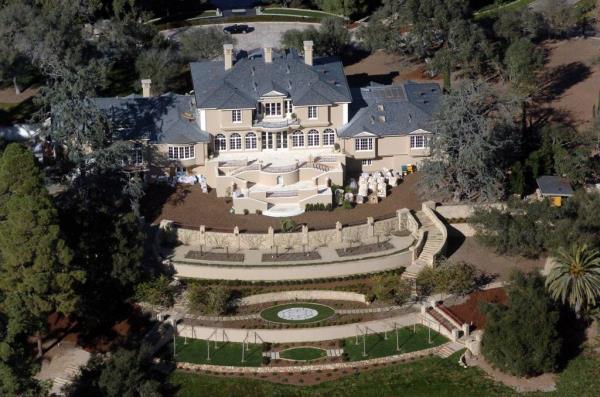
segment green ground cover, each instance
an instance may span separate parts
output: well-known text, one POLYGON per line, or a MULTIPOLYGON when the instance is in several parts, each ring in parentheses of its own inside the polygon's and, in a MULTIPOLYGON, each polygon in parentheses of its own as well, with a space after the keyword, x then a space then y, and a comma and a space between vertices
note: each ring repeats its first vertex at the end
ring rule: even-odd
POLYGON ((315 360, 321 358, 326 357, 326 351, 322 349, 318 348, 306 347, 299 347, 285 350, 280 353, 280 357, 285 359, 301 361, 308 361, 315 360))
POLYGON ((225 343, 221 342, 217 343, 217 348, 214 347, 214 342, 210 342, 210 356, 211 360, 207 362, 207 341, 187 338, 187 345, 183 337, 177 337, 176 342, 176 361, 183 362, 201 364, 247 366, 260 366, 262 361, 262 349, 260 344, 250 344, 244 355, 245 361, 241 363, 242 347, 241 343, 235 343, 229 342, 225 343))
POLYGON ((343 352, 347 353, 351 361, 356 361, 416 351, 438 346, 448 341, 448 339, 431 329, 431 336, 432 344, 429 343, 429 336, 428 329, 420 325, 416 325, 416 333, 413 331, 413 327, 407 327, 398 329, 398 344, 401 351, 396 351, 396 334, 393 330, 387 333, 388 340, 386 340, 383 333, 368 335, 366 339, 366 349, 367 357, 363 356, 363 338, 359 337, 356 345, 356 338, 346 338, 343 352))
POLYGON ((325 13, 325 12, 310 10, 289 9, 283 8, 267 8, 262 11, 263 14, 274 14, 296 16, 321 19, 328 17, 334 17, 343 18, 342 16, 325 13))
POLYGON ((314 303, 302 302, 296 302, 298 303, 293 303, 273 306, 264 310, 260 313, 261 317, 266 320, 272 322, 286 324, 300 324, 315 323, 331 317, 335 314, 334 309, 328 306, 314 303), (300 307, 313 309, 317 311, 318 315, 309 319, 303 320, 286 320, 279 317, 278 313, 283 310, 290 308, 295 308, 300 307))
POLYGON ((566 368, 558 377, 557 391, 549 393, 527 393, 519 394, 507 387, 493 382, 480 370, 476 368, 464 369, 456 364, 461 353, 457 353, 447 359, 436 357, 430 357, 409 363, 364 372, 314 386, 300 387, 249 379, 214 377, 177 371, 172 374, 171 381, 180 388, 176 396, 183 397, 209 396, 214 397, 237 396, 253 397, 264 396, 285 396, 289 397, 312 396, 394 397, 398 396, 411 397, 457 397, 474 396, 497 397, 590 397, 600 395, 600 357, 581 356, 571 361, 566 368))

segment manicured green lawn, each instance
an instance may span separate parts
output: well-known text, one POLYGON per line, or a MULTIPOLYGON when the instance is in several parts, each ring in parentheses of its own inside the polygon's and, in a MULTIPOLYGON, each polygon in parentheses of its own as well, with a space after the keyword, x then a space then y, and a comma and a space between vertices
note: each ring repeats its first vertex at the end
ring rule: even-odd
POLYGON ((327 17, 337 17, 341 18, 341 16, 333 15, 326 13, 317 11, 309 10, 303 10, 280 8, 268 8, 263 10, 263 14, 275 14, 284 15, 299 16, 311 18, 317 18, 321 19, 327 17))
POLYGON ((210 342, 210 356, 211 360, 207 362, 207 341, 187 338, 187 344, 184 343, 184 338, 178 337, 176 340, 176 361, 200 364, 227 365, 244 366, 260 366, 262 361, 262 349, 260 344, 250 344, 249 349, 245 352, 244 363, 241 362, 242 350, 242 344, 229 342, 225 343, 221 342, 217 343, 217 348, 214 347, 214 342, 210 342))
POLYGON ((326 351, 318 348, 304 347, 299 348, 294 348, 285 350, 280 353, 280 357, 286 359, 301 361, 308 361, 317 359, 322 358, 326 356, 326 351))
POLYGON ((335 313, 334 309, 328 306, 314 303, 298 302, 299 303, 294 303, 274 306, 266 309, 261 312, 261 317, 268 321, 287 324, 297 324, 314 323, 328 318, 334 315, 335 313), (307 308, 316 310, 318 312, 317 316, 304 320, 286 320, 279 317, 278 313, 283 310, 291 308, 296 308, 298 307, 307 308))
POLYGON ((347 353, 351 361, 355 361, 404 353, 431 348, 442 344, 448 341, 444 336, 432 330, 431 335, 432 344, 429 343, 428 328, 417 324, 415 334, 412 327, 407 327, 398 329, 398 344, 401 351, 396 351, 396 333, 393 331, 387 333, 388 340, 384 339, 384 334, 372 334, 367 336, 366 341, 366 351, 367 355, 363 357, 363 338, 359 337, 356 345, 356 338, 349 338, 345 340, 344 352, 347 353))

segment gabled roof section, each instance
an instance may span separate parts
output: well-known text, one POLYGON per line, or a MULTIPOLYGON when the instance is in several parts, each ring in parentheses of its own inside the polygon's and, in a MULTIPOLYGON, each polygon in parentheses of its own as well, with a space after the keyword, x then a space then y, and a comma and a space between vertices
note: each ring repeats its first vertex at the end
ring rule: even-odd
POLYGON ((341 62, 335 57, 315 58, 313 66, 307 65, 294 49, 279 53, 273 52, 272 63, 265 63, 264 58, 259 56, 244 57, 238 60, 230 70, 224 70, 223 61, 194 62, 190 64, 196 99, 197 108, 216 108, 223 109, 255 107, 258 100, 263 96, 275 91, 290 97, 296 106, 320 105, 351 102, 352 98, 341 62))
POLYGON ((98 108, 106 114, 118 131, 116 139, 130 140, 147 139, 152 143, 185 144, 209 141, 209 134, 201 129, 195 119, 196 110, 193 105, 193 97, 169 93, 158 97, 144 97, 133 95, 125 97, 97 98, 92 99, 98 108))
POLYGON ((432 115, 437 111, 442 93, 439 85, 432 83, 418 83, 407 81, 400 85, 372 85, 360 89, 354 102, 362 106, 345 126, 338 131, 338 135, 343 138, 355 137, 362 133, 370 133, 379 137, 407 135, 416 130, 431 131, 431 125, 432 115))

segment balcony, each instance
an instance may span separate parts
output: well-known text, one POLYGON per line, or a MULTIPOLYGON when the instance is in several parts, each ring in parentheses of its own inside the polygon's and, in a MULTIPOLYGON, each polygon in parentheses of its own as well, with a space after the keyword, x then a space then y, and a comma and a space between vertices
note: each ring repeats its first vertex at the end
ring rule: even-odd
POLYGON ((299 128, 300 126, 299 120, 296 118, 264 117, 260 117, 253 121, 253 127, 259 130, 270 131, 281 131, 286 130, 290 128, 299 128))

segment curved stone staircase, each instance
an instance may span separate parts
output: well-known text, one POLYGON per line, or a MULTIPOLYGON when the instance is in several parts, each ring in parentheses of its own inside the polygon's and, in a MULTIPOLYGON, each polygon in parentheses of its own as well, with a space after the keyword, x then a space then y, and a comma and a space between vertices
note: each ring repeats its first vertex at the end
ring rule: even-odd
POLYGON ((416 259, 412 263, 405 271, 402 276, 405 279, 414 280, 420 271, 427 266, 433 266, 437 255, 443 253, 447 238, 447 234, 445 227, 437 217, 435 211, 425 207, 425 202, 422 210, 415 213, 415 218, 419 224, 419 228, 422 232, 425 240, 416 259))

